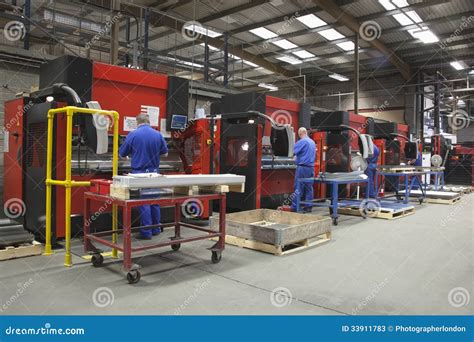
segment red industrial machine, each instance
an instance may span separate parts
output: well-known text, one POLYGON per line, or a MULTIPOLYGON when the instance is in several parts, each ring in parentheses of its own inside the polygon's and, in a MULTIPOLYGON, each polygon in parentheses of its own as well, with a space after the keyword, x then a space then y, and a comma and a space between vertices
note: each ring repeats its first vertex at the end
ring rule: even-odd
POLYGON ((300 103, 253 92, 241 94, 224 96, 220 103, 211 107, 212 114, 220 116, 220 126, 218 131, 220 136, 219 167, 219 173, 233 173, 246 176, 246 185, 244 193, 228 193, 227 210, 247 210, 259 208, 275 208, 282 205, 291 203, 290 195, 293 193, 295 165, 292 155, 293 143, 295 139, 296 132, 300 126, 308 127, 310 116, 310 105, 306 103, 300 103), (274 127, 281 125, 278 129, 274 127))
MULTIPOLYGON (((360 144, 359 135, 367 133, 370 122, 367 117, 343 111, 336 111, 332 112, 315 112, 311 119, 311 130, 310 135, 316 144, 317 150, 317 154, 315 164, 315 176, 322 172, 348 172, 352 171, 350 164, 352 156, 360 151, 360 144)), ((326 198, 326 186, 323 184, 315 184, 314 189, 314 194, 315 198, 326 198)), ((353 192, 351 186, 340 186, 340 197, 350 197, 353 192)))
MULTIPOLYGON (((5 156, 4 191, 4 202, 8 203, 9 199, 21 199, 25 204, 27 209, 24 218, 24 225, 26 229, 36 234, 39 239, 43 236, 45 215, 45 172, 47 117, 48 109, 70 105, 81 105, 89 101, 97 101, 103 109, 114 110, 120 113, 119 132, 123 137, 136 126, 135 116, 142 112, 147 112, 151 119, 151 126, 162 131, 166 135, 171 130, 172 117, 177 114, 188 115, 188 81, 181 78, 94 62, 87 59, 70 56, 64 56, 42 65, 40 73, 40 90, 25 97, 5 102, 5 130, 8 140, 5 156)), ((111 153, 97 154, 98 134, 90 116, 75 119, 73 141, 73 159, 72 163, 74 180, 90 180, 96 178, 110 178, 112 168, 111 153)), ((53 193, 53 228, 55 238, 64 237, 64 188, 58 186, 53 193)), ((72 225, 74 234, 82 230, 83 194, 88 189, 76 186, 72 191, 72 225)), ((53 151, 54 179, 65 179, 65 144, 56 143, 53 151)), ((170 156, 162 161, 159 171, 170 173, 184 172, 177 152, 170 150, 170 156)), ((54 141, 65 141, 65 115, 59 115, 55 118, 54 141)), ((122 159, 119 163, 119 172, 123 173, 130 170, 130 162, 122 159)), ((97 225, 111 226, 98 220, 97 225)), ((107 220, 106 215, 100 215, 107 220)))

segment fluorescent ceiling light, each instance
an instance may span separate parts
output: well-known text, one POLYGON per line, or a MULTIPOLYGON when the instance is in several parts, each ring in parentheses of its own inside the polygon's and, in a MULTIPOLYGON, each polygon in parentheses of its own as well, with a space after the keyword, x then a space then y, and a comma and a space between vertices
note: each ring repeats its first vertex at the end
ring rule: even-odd
POLYGON ((461 70, 465 68, 461 63, 457 61, 454 61, 449 64, 453 67, 453 68, 457 70, 461 70))
POLYGON ((279 88, 276 86, 269 84, 263 83, 259 83, 258 86, 264 88, 268 89, 272 91, 277 91, 279 88))
POLYGON ((408 6, 408 2, 405 0, 378 0, 381 5, 387 10, 393 10, 397 8, 397 7, 400 8, 408 6))
POLYGON ((272 42, 273 44, 278 46, 282 48, 283 49, 292 49, 297 47, 298 46, 289 41, 285 39, 281 39, 283 40, 280 40, 272 42))
POLYGON ((331 28, 331 29, 324 30, 317 32, 325 38, 330 41, 338 39, 344 38, 346 37, 334 29, 331 28))
POLYGON ((419 28, 408 30, 408 31, 414 38, 418 39, 424 43, 427 44, 427 43, 431 43, 438 42, 439 38, 429 29, 425 27, 426 28, 419 29, 419 28))
POLYGON ((260 27, 255 29, 250 30, 250 32, 264 39, 268 39, 278 37, 278 35, 273 32, 269 30, 264 27, 260 27))
MULTIPOLYGON (((221 49, 215 48, 215 47, 208 44, 209 49, 213 51, 218 51, 221 49)), ((205 43, 201 43, 200 45, 204 48, 205 48, 205 43)))
POLYGON ((217 32, 210 29, 196 24, 190 23, 185 26, 184 25, 184 29, 208 36, 214 38, 222 35, 222 33, 217 32))
POLYGON ((253 67, 259 67, 258 65, 252 62, 247 60, 243 60, 243 63, 249 65, 253 67))
POLYGON ((241 58, 233 54, 230 54, 229 52, 228 56, 233 59, 238 60, 242 59, 241 58))
POLYGON ((313 14, 310 14, 299 17, 296 18, 296 19, 305 25, 310 28, 314 28, 324 26, 328 24, 313 14))
POLYGON ((392 16, 403 26, 411 25, 415 23, 419 23, 423 21, 415 11, 409 11, 405 13, 399 13, 392 16))
POLYGON ((339 47, 345 51, 349 51, 354 50, 355 45, 354 42, 350 41, 346 41, 348 42, 344 42, 336 44, 339 47))
POLYGON ((335 74, 330 74, 329 77, 335 79, 339 81, 346 81, 350 80, 346 77, 342 75, 334 73, 335 74))
POLYGON ((302 61, 298 59, 288 56, 282 56, 280 57, 275 57, 279 60, 293 65, 300 64, 302 63, 302 61))
POLYGON ((306 50, 298 50, 300 51, 291 52, 295 55, 303 59, 305 59, 315 57, 315 55, 306 50))
POLYGON ((194 67, 199 68, 203 68, 204 66, 205 65, 199 64, 198 64, 186 61, 178 60, 176 60, 177 62, 185 65, 194 67))

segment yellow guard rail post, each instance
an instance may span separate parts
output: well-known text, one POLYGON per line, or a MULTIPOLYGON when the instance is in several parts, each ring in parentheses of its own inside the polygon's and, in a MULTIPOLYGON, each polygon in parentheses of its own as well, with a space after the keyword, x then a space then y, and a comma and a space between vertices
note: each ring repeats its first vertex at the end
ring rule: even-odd
MULTIPOLYGON (((90 186, 90 181, 76 181, 71 179, 72 175, 72 170, 71 166, 72 158, 72 140, 73 116, 75 113, 84 114, 96 114, 109 116, 113 118, 113 159, 112 163, 113 167, 112 174, 113 176, 117 175, 118 169, 118 152, 119 114, 115 111, 102 110, 83 108, 71 106, 48 110, 47 118, 48 120, 47 145, 46 191, 46 227, 45 248, 44 255, 53 255, 51 242, 52 232, 51 212, 52 190, 53 185, 65 187, 65 237, 66 241, 65 248, 65 266, 72 266, 71 245, 71 188, 79 186, 90 186), (66 113, 67 120, 66 123, 66 153, 65 180, 58 180, 52 179, 53 132, 54 116, 59 113, 66 113)), ((118 214, 116 205, 112 206, 112 229, 117 231, 117 214, 118 214)), ((118 258, 117 250, 113 248, 112 257, 118 258)), ((113 242, 117 242, 117 234, 113 234, 112 238, 113 242)))

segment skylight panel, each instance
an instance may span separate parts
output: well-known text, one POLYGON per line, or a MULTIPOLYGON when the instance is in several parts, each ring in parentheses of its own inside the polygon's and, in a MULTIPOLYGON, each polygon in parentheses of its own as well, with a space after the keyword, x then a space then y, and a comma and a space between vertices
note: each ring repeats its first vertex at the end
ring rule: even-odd
POLYGON ((289 41, 285 39, 281 39, 283 40, 280 40, 272 42, 273 44, 278 46, 282 48, 283 49, 288 49, 297 48, 298 46, 289 41))
POLYGON ((309 28, 314 28, 324 26, 328 24, 313 14, 309 14, 299 17, 295 18, 309 28))
POLYGON ((288 56, 282 56, 280 57, 275 57, 279 60, 293 65, 300 64, 302 63, 302 61, 298 59, 288 56))
POLYGON ((267 39, 278 37, 278 35, 273 32, 269 30, 264 27, 260 27, 255 29, 249 30, 249 31, 255 35, 259 36, 260 38, 267 39))
POLYGON ((315 55, 306 50, 298 50, 300 51, 291 52, 295 55, 303 59, 305 59, 315 57, 315 55))
POLYGON ((330 28, 332 29, 323 30, 318 32, 319 34, 325 38, 330 41, 334 40, 339 39, 345 38, 346 37, 334 29, 330 28))

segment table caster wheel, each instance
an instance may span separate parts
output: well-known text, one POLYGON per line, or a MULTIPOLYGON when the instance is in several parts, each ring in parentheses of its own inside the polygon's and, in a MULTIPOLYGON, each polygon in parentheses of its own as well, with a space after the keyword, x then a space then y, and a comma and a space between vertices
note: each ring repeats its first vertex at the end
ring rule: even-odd
POLYGON ((337 227, 338 223, 338 218, 333 218, 333 225, 336 225, 337 227))
POLYGON ((94 267, 98 267, 102 265, 104 260, 104 258, 100 253, 96 253, 91 256, 91 262, 94 267))
POLYGON ((212 251, 211 259, 212 263, 216 264, 220 262, 221 260, 221 252, 219 251, 220 252, 214 251, 212 251))
POLYGON ((420 205, 422 204, 424 200, 422 199, 424 198, 421 198, 418 200, 420 205))
POLYGON ((177 243, 179 244, 172 244, 171 247, 173 251, 178 251, 180 249, 181 245, 182 244, 177 243))
POLYGON ((141 273, 137 270, 132 270, 127 273, 127 280, 129 284, 133 284, 138 283, 141 278, 141 273))

